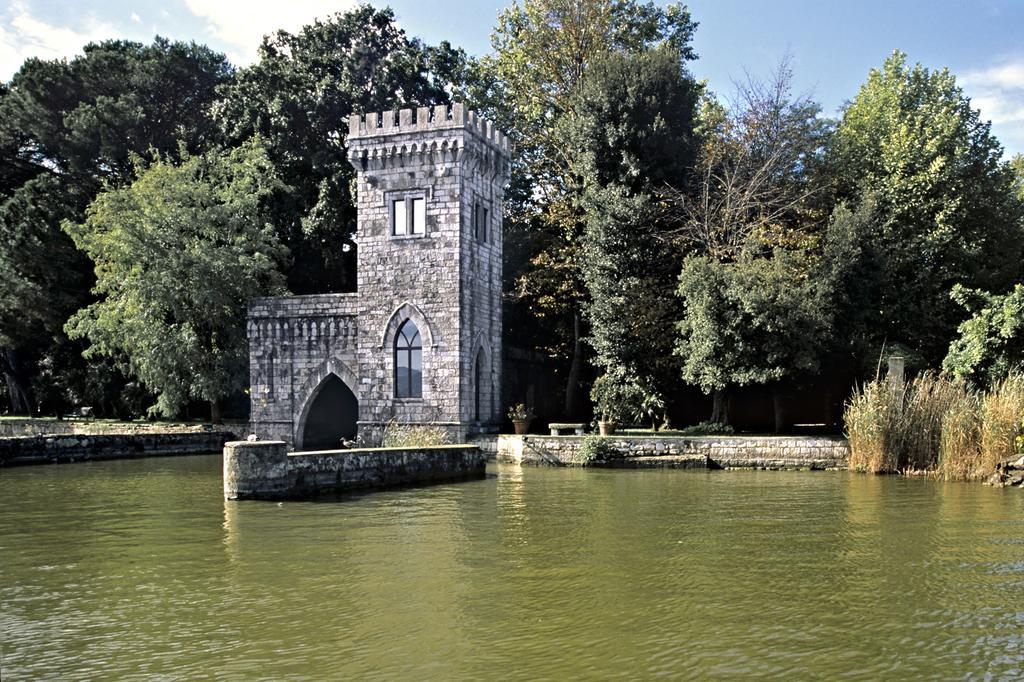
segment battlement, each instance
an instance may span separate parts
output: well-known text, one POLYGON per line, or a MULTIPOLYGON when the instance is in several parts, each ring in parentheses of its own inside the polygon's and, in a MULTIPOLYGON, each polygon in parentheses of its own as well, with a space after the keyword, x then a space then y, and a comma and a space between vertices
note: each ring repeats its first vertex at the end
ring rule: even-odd
POLYGON ((478 116, 475 111, 467 110, 461 102, 450 105, 441 105, 370 113, 363 115, 354 113, 349 120, 349 143, 356 139, 375 138, 383 136, 424 131, 443 131, 457 129, 466 129, 474 132, 485 141, 495 146, 507 155, 510 149, 508 138, 489 121, 478 116))

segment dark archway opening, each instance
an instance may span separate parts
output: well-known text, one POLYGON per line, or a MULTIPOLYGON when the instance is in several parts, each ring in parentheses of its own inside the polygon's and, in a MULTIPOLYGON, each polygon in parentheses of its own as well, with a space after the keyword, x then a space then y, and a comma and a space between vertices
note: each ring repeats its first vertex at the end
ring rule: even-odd
POLYGON ((355 439, 358 416, 358 405, 356 397, 340 378, 332 374, 325 378, 309 409, 303 430, 301 446, 303 450, 334 450, 340 448, 342 439, 355 439))

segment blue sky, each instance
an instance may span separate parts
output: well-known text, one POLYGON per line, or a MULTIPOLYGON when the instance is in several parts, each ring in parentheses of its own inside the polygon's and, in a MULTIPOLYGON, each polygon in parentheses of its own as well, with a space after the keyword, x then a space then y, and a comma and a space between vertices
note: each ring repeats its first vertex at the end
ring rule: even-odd
MULTIPOLYGON (((811 91, 830 115, 855 94, 870 68, 877 66, 897 47, 928 67, 949 66, 1010 153, 1024 153, 1024 0, 868 0, 837 2, 826 0, 776 0, 769 2, 730 0, 695 0, 688 5, 700 24, 694 44, 701 58, 691 66, 697 76, 708 80, 712 88, 724 95, 745 72, 763 76, 788 51, 792 56, 798 88, 811 91)), ((7 80, 27 56, 54 58, 75 55, 87 41, 119 36, 148 42, 155 34, 208 43, 242 66, 252 60, 262 35, 278 28, 294 30, 316 17, 353 6, 352 0, 171 0, 163 3, 152 0, 11 0, 0 13, 0 79, 7 80)), ((477 55, 489 52, 489 38, 497 13, 511 1, 481 0, 392 0, 401 24, 408 32, 433 43, 446 39, 477 55)))

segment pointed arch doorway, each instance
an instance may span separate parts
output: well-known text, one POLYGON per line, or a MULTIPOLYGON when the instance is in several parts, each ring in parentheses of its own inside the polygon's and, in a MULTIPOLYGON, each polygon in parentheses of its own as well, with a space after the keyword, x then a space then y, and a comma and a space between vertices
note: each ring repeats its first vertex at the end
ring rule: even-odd
POLYGON ((323 380, 311 398, 302 429, 301 440, 301 449, 306 451, 313 450, 335 450, 340 448, 342 439, 351 440, 356 437, 358 414, 358 402, 355 395, 337 375, 330 373, 323 380))

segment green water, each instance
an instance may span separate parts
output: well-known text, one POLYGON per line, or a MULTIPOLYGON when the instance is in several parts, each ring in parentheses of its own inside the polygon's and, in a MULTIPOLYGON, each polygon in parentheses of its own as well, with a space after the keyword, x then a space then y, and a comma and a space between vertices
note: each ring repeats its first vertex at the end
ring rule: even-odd
POLYGON ((222 501, 218 456, 0 469, 0 584, 3 680, 46 679, 470 679, 523 679, 771 676, 835 678, 841 672, 864 678, 1024 677, 1024 492, 840 473, 617 471, 492 467, 486 480, 365 495, 340 502, 271 503, 222 501))

